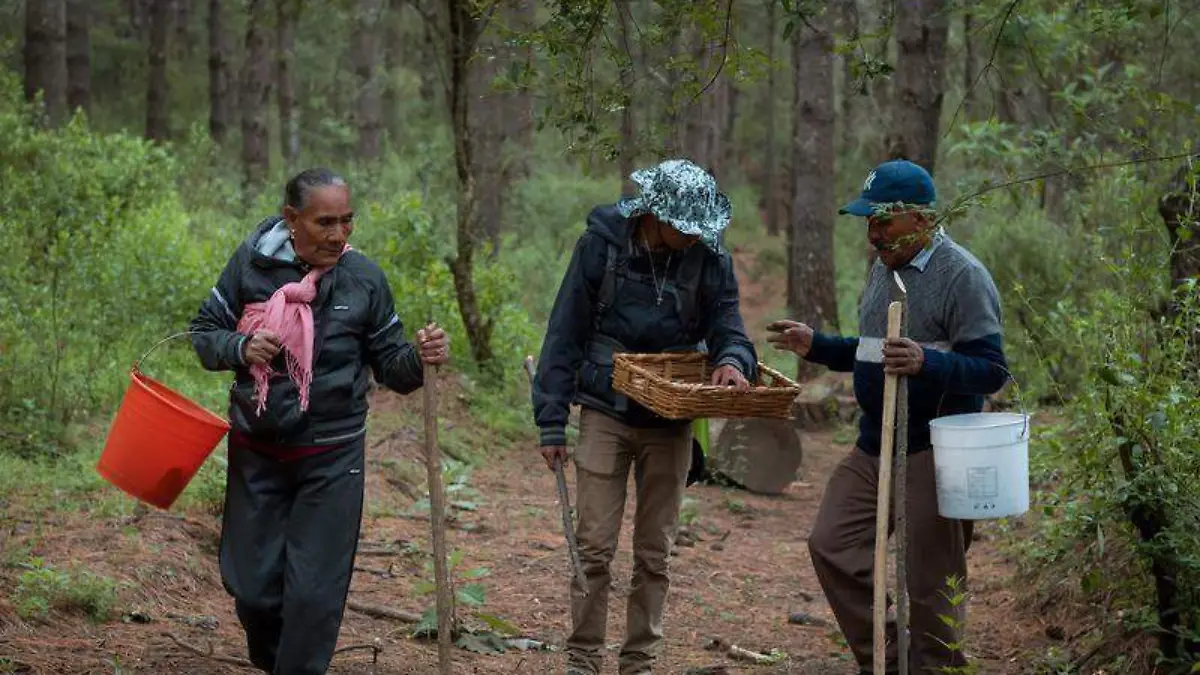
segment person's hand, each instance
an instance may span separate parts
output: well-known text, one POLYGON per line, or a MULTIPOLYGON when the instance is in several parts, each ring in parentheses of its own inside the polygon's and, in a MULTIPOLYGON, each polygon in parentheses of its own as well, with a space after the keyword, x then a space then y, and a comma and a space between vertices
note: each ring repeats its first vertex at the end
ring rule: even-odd
POLYGON ((798 356, 802 358, 806 356, 812 347, 814 332, 812 328, 806 324, 790 320, 780 320, 769 324, 766 329, 772 333, 767 338, 768 342, 772 343, 775 349, 794 352, 798 356))
POLYGON ((733 387, 738 391, 745 392, 749 391, 750 387, 749 383, 740 371, 732 365, 724 365, 714 370, 711 381, 713 386, 733 387))
POLYGON ((554 470, 556 460, 561 462, 565 466, 568 456, 568 449, 564 446, 546 446, 540 448, 540 452, 546 462, 549 469, 554 470))
POLYGON ((423 363, 430 365, 441 365, 447 363, 450 359, 448 335, 435 323, 431 323, 417 332, 417 339, 420 350, 420 357, 423 363))
POLYGON ((264 329, 258 329, 243 344, 243 359, 246 364, 255 366, 268 364, 276 357, 282 346, 280 337, 272 331, 264 329))
POLYGON ((924 352, 922 347, 909 338, 886 339, 883 349, 883 364, 885 374, 912 376, 919 374, 923 368, 924 360, 924 352))

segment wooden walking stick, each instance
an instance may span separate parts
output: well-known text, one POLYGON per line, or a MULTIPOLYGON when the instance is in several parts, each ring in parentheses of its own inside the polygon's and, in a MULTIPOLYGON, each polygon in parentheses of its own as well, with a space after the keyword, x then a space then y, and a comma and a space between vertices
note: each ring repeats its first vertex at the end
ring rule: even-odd
MULTIPOLYGON (((906 508, 907 504, 908 409, 908 382, 906 376, 900 376, 897 381, 896 432, 896 482, 894 507, 895 511, 895 533, 897 545, 896 573, 897 577, 897 622, 899 675, 908 675, 909 668, 908 657, 911 637, 909 633, 909 601, 907 571, 908 538, 906 508)), ((898 273, 893 271, 896 292, 893 300, 901 303, 901 337, 907 336, 909 319, 906 301, 906 288, 898 273)))
MULTIPOLYGON (((897 375, 885 375, 883 402, 883 413, 877 498, 876 531, 874 558, 874 675, 884 675, 886 666, 886 600, 888 527, 892 472, 893 449, 896 415, 897 375)), ((892 339, 899 337, 903 307, 900 302, 890 302, 888 310, 887 338, 892 339)))
MULTIPOLYGON (((437 438, 438 366, 424 364, 424 405, 425 446, 431 514, 433 557, 436 592, 436 610, 438 622, 438 640, 439 674, 451 675, 454 616, 453 593, 449 576, 445 541, 444 496, 442 477, 442 464, 437 438)), ((436 324, 428 322, 427 331, 436 328, 436 324)))
MULTIPOLYGON (((589 595, 589 589, 580 558, 577 541, 572 523, 570 502, 563 464, 560 458, 556 458, 554 465, 564 533, 568 546, 570 560, 575 577, 582 590, 584 596, 589 595)), ((535 375, 535 364, 534 357, 530 355, 525 358, 524 367, 532 388, 535 375)))

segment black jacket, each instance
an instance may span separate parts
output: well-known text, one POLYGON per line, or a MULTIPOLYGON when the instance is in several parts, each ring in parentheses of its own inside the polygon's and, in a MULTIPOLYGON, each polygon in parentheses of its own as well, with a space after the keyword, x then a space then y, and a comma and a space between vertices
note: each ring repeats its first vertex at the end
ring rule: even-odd
POLYGON ((207 370, 233 370, 237 376, 231 387, 229 415, 234 428, 257 440, 283 445, 332 445, 348 441, 364 433, 369 385, 368 364, 379 382, 401 393, 409 393, 423 385, 423 369, 417 349, 408 342, 395 309, 390 287, 381 269, 361 253, 350 250, 318 281, 317 295, 312 304, 315 334, 313 373, 308 411, 300 411, 298 390, 287 374, 283 353, 275 359, 266 408, 259 417, 253 380, 242 356, 246 336, 235 332, 245 304, 265 301, 282 285, 301 280, 310 268, 292 255, 290 244, 282 244, 282 252, 273 252, 286 237, 282 219, 276 216, 261 222, 252 235, 237 248, 191 325, 194 347, 207 370))
POLYGON ((618 342, 620 349, 638 353, 655 353, 703 344, 715 364, 731 364, 752 381, 757 375, 757 357, 753 344, 746 335, 739 309, 739 290, 729 253, 716 254, 699 243, 684 253, 672 253, 665 277, 663 271, 668 256, 650 255, 633 241, 634 221, 621 216, 613 206, 601 206, 590 212, 587 229, 578 241, 559 291, 551 314, 538 365, 532 396, 536 423, 540 429, 542 446, 564 446, 569 407, 573 402, 599 410, 633 426, 645 427, 675 424, 616 394, 611 388, 612 363, 594 348, 598 339, 618 342), (670 298, 658 303, 658 285, 666 280, 678 281, 678 272, 692 262, 701 264, 695 321, 688 322, 670 298), (610 243, 618 247, 628 272, 612 305, 597 321, 597 303, 606 270, 610 243), (702 259, 688 261, 692 255, 702 259))

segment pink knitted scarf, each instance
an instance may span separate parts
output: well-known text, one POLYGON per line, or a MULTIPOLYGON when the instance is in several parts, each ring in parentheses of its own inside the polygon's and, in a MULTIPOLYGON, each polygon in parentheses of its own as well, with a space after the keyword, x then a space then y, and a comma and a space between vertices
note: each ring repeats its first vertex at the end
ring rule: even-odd
MULTIPOLYGON (((298 387, 301 410, 308 410, 314 345, 314 325, 311 303, 316 297, 318 280, 332 267, 311 269, 300 281, 286 284, 277 289, 266 302, 246 304, 237 327, 238 332, 248 336, 260 329, 270 330, 280 337, 285 357, 289 377, 298 387)), ((275 374, 268 363, 248 367, 255 381, 255 389, 258 402, 256 413, 261 415, 266 406, 270 378, 275 374)), ((352 249, 347 245, 342 254, 352 249)))

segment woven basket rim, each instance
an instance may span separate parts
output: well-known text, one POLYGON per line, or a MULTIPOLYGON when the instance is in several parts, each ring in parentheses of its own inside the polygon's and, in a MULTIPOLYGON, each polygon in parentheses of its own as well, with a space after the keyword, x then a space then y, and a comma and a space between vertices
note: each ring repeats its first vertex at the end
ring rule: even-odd
MULTIPOLYGON (((641 363, 648 361, 660 362, 673 361, 691 362, 708 360, 708 354, 699 352, 641 354, 633 353, 619 353, 613 355, 614 365, 620 360, 633 373, 647 379, 661 383, 676 390, 687 392, 730 392, 728 387, 709 384, 685 384, 672 381, 645 368, 641 363)), ((792 391, 798 393, 801 389, 800 385, 759 361, 758 366, 759 371, 772 377, 776 382, 771 385, 763 384, 753 388, 748 392, 735 392, 742 395, 757 393, 792 391)))

